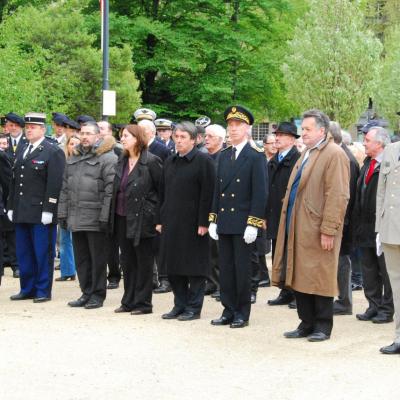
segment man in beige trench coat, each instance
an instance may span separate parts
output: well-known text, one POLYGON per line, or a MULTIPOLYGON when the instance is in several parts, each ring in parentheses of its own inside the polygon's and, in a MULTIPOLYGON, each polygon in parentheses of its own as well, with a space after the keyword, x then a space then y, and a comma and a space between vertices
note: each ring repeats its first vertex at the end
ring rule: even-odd
POLYGON ((283 204, 274 259, 272 277, 273 285, 294 289, 297 305, 297 311, 301 322, 298 328, 283 335, 288 338, 299 338, 306 337, 310 341, 321 341, 329 339, 333 325, 333 298, 337 293, 337 274, 338 262, 344 218, 349 197, 349 161, 343 150, 335 144, 329 132, 329 118, 320 110, 311 110, 303 113, 302 128, 302 137, 306 148, 292 170, 283 204))
POLYGON ((400 141, 387 146, 384 151, 380 171, 377 191, 376 212, 376 223, 375 230, 379 235, 378 241, 382 242, 383 251, 385 256, 386 265, 392 289, 395 314, 395 339, 393 344, 381 348, 380 351, 385 354, 400 354, 400 216, 400 141))

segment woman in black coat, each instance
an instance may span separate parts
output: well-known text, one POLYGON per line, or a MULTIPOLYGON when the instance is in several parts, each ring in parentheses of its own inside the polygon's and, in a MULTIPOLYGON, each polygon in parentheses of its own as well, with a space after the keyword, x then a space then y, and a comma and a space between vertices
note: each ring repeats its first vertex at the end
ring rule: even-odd
POLYGON ((124 148, 123 154, 116 166, 116 172, 114 184, 111 210, 112 216, 112 226, 117 238, 121 252, 121 263, 124 279, 124 293, 121 301, 121 305, 115 312, 129 312, 133 315, 147 314, 152 312, 152 285, 154 256, 153 247, 153 239, 156 235, 155 226, 156 215, 158 211, 159 199, 158 189, 162 171, 161 159, 148 152, 143 128, 136 125, 127 125, 122 133, 121 142, 124 148))

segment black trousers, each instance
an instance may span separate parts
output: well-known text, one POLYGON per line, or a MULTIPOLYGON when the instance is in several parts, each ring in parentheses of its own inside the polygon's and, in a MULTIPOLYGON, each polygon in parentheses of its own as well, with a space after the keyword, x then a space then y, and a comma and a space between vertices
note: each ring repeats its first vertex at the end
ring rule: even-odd
POLYGON ((321 332, 330 335, 333 327, 333 297, 328 297, 303 293, 295 291, 294 293, 296 298, 298 315, 301 321, 299 328, 311 332, 321 332))
POLYGON ((219 258, 218 241, 212 240, 214 239, 209 238, 210 261, 210 265, 211 269, 210 275, 208 278, 208 282, 212 285, 215 290, 219 290, 219 273, 220 275, 219 266, 219 258))
POLYGON ((360 248, 361 254, 363 283, 365 296, 369 304, 368 310, 373 312, 382 314, 389 317, 393 317, 394 311, 393 298, 391 286, 385 263, 384 255, 376 256, 376 247, 365 247, 360 248))
POLYGON ((107 257, 106 234, 101 232, 80 231, 72 233, 73 244, 75 261, 77 273, 81 290, 83 294, 98 301, 102 301, 106 298, 107 268, 107 257))
MULTIPOLYGON (((109 272, 107 278, 109 282, 119 282, 121 279, 120 258, 118 241, 116 235, 109 235, 107 241, 107 263, 109 272)), ((122 265, 122 259, 121 262, 122 265)))
POLYGON ((121 302, 128 310, 132 310, 136 309, 144 311, 152 311, 153 264, 154 260, 153 247, 153 238, 141 239, 138 246, 134 246, 133 240, 126 237, 126 217, 122 217, 117 215, 115 220, 116 222, 116 235, 118 239, 118 243, 121 250, 122 267, 124 279, 124 293, 121 302))
POLYGON ((219 254, 220 276, 220 282, 221 302, 224 307, 223 316, 232 319, 241 319, 248 321, 250 316, 251 302, 251 254, 252 246, 245 243, 242 235, 231 235, 219 234, 219 254))
POLYGON ((13 230, 7 230, 3 232, 4 256, 3 263, 7 265, 10 265, 13 271, 14 271, 19 268, 18 267, 18 262, 16 256, 15 230, 16 229, 11 229, 13 230))
POLYGON ((171 285, 174 296, 174 309, 179 312, 183 312, 185 311, 192 312, 196 314, 200 314, 202 309, 204 299, 206 279, 205 277, 197 276, 168 275, 168 278, 171 285))

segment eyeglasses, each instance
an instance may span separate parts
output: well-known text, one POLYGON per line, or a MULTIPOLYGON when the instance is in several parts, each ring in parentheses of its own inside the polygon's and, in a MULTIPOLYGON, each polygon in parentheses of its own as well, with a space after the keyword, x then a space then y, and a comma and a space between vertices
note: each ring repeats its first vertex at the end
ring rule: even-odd
POLYGON ((98 133, 92 132, 80 132, 80 136, 90 136, 95 135, 98 133))
POLYGON ((264 142, 264 144, 269 144, 267 145, 274 144, 275 144, 275 142, 264 142))

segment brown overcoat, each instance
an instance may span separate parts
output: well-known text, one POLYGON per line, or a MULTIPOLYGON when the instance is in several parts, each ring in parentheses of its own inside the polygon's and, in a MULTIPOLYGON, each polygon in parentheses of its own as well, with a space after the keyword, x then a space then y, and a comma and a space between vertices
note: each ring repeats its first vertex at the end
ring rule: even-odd
POLYGON ((303 161, 306 152, 305 150, 294 167, 289 180, 287 189, 283 204, 272 271, 272 283, 276 286, 285 286, 299 292, 324 296, 334 297, 337 293, 337 272, 338 262, 344 218, 349 197, 349 161, 344 151, 333 142, 332 136, 328 134, 327 139, 310 152, 309 158, 303 170, 292 212, 287 243, 287 256, 286 271, 284 260, 286 228, 286 216, 289 196, 295 176, 303 161), (335 236, 333 251, 324 251, 321 246, 321 233, 335 236))

